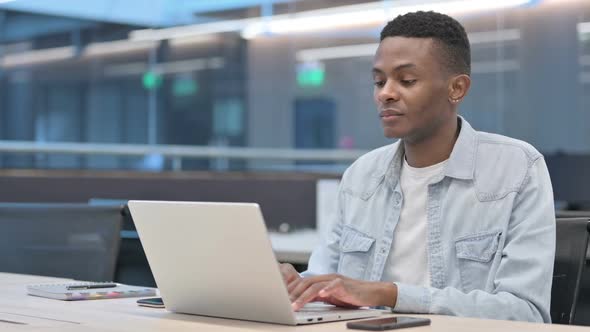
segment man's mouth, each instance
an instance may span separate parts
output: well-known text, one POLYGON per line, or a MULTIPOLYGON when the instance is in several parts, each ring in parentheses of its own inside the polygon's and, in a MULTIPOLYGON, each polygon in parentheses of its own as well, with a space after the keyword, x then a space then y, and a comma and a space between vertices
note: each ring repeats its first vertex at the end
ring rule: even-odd
POLYGON ((379 115, 383 120, 394 119, 400 116, 401 116, 405 115, 401 112, 397 110, 391 109, 386 109, 379 112, 379 115))

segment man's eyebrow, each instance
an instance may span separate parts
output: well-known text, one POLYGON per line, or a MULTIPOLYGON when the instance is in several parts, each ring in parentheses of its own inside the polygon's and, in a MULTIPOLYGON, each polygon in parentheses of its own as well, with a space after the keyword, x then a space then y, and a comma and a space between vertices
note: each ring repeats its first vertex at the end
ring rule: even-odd
MULTIPOLYGON (((404 63, 406 64, 401 64, 395 67, 392 71, 398 71, 404 69, 412 68, 416 68, 417 67, 415 64, 411 63, 404 63)), ((375 67, 372 69, 372 73, 375 74, 383 74, 384 72, 384 71, 378 68, 375 67)))
POLYGON ((372 68, 372 73, 375 74, 383 74, 384 72, 380 69, 376 68, 372 68))
POLYGON ((415 64, 411 63, 405 63, 407 64, 402 64, 395 67, 394 70, 395 71, 402 70, 400 69, 416 68, 417 66, 415 64))

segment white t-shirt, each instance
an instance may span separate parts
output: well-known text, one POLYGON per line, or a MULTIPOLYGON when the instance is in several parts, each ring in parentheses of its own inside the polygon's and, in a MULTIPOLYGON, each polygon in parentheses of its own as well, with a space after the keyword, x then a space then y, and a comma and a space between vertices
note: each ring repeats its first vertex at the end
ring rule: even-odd
POLYGON ((428 262, 427 242, 428 238, 427 227, 427 213, 426 209, 428 190, 428 184, 438 175, 442 172, 448 160, 434 165, 422 168, 411 167, 404 158, 400 178, 400 184, 403 196, 403 202, 398 223, 394 230, 392 246, 386 263, 382 280, 430 287, 430 274, 428 262))

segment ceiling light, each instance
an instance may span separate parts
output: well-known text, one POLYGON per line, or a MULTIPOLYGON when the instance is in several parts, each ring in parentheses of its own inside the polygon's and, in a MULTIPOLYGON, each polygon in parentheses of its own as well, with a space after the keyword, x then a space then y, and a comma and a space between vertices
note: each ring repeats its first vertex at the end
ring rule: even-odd
POLYGON ((91 43, 86 46, 81 54, 88 57, 109 55, 121 53, 137 52, 142 51, 146 51, 155 48, 157 45, 157 43, 153 41, 143 41, 117 40, 119 41, 103 42, 91 43))
POLYGON ((208 23, 175 27, 162 29, 145 29, 132 31, 129 35, 129 39, 138 41, 141 40, 161 40, 192 37, 195 36, 235 31, 240 31, 250 24, 258 21, 258 17, 254 19, 231 20, 212 23, 208 23))
POLYGON ((147 62, 136 62, 120 64, 114 64, 106 66, 104 70, 104 75, 111 77, 124 76, 141 75, 148 71, 158 75, 163 75, 183 73, 194 72, 208 69, 210 70, 224 68, 225 63, 222 57, 210 57, 208 58, 202 58, 187 60, 177 61, 158 63, 150 66, 147 62))
POLYGON ((51 62, 65 60, 71 58, 75 55, 75 49, 71 46, 66 47, 52 48, 38 50, 34 50, 23 52, 6 55, 0 59, 0 67, 9 68, 34 65, 51 62))
POLYGON ((474 74, 484 74, 504 72, 516 71, 520 70, 520 64, 518 60, 512 60, 508 59, 506 60, 484 61, 477 62, 473 62, 471 65, 472 68, 471 73, 474 74))
POLYGON ((358 5, 337 7, 326 10, 311 11, 290 15, 275 16, 247 26, 241 33, 244 38, 249 39, 265 33, 276 34, 297 33, 362 25, 382 24, 391 18, 410 12, 431 10, 451 15, 459 15, 479 11, 500 9, 519 6, 532 3, 532 0, 468 0, 442 1, 438 0, 427 3, 420 3, 416 1, 400 1, 391 6, 387 6, 382 2, 376 2, 358 5))
MULTIPOLYGON (((296 55, 296 59, 301 62, 318 61, 322 60, 346 58, 363 57, 373 57, 380 43, 369 43, 367 44, 361 44, 341 46, 323 48, 305 49, 297 51, 296 55)), ((516 29, 476 32, 467 35, 471 45, 476 45, 480 44, 504 42, 520 40, 521 37, 520 30, 516 29)))
POLYGON ((195 35, 186 37, 174 38, 169 40, 169 45, 174 48, 179 47, 183 47, 194 46, 195 44, 199 44, 210 43, 218 41, 218 39, 215 35, 210 34, 206 35, 195 35))
POLYGON ((373 56, 379 44, 377 43, 371 43, 367 44, 361 44, 353 45, 322 48, 300 50, 296 54, 296 60, 303 62, 308 62, 321 60, 345 58, 373 56))
POLYGON ((397 1, 380 1, 353 5, 333 7, 326 9, 307 11, 297 13, 235 20, 231 20, 161 29, 148 29, 132 31, 129 39, 138 40, 160 40, 218 33, 240 31, 242 37, 249 39, 265 33, 275 34, 296 33, 346 27, 368 25, 380 25, 397 16, 406 13, 421 10, 430 10, 452 15, 458 15, 475 12, 495 10, 533 4, 536 0, 431 0, 426 3, 416 0, 401 0, 397 1))

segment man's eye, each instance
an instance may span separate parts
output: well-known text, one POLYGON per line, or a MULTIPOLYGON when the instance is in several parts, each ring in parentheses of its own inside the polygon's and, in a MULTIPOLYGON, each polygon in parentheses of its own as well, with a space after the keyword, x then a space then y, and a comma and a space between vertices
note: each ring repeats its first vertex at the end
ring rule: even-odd
POLYGON ((406 86, 410 86, 416 83, 416 80, 414 79, 412 80, 401 80, 401 83, 406 86))
POLYGON ((374 85, 377 87, 383 87, 385 83, 384 81, 374 81, 374 85))

